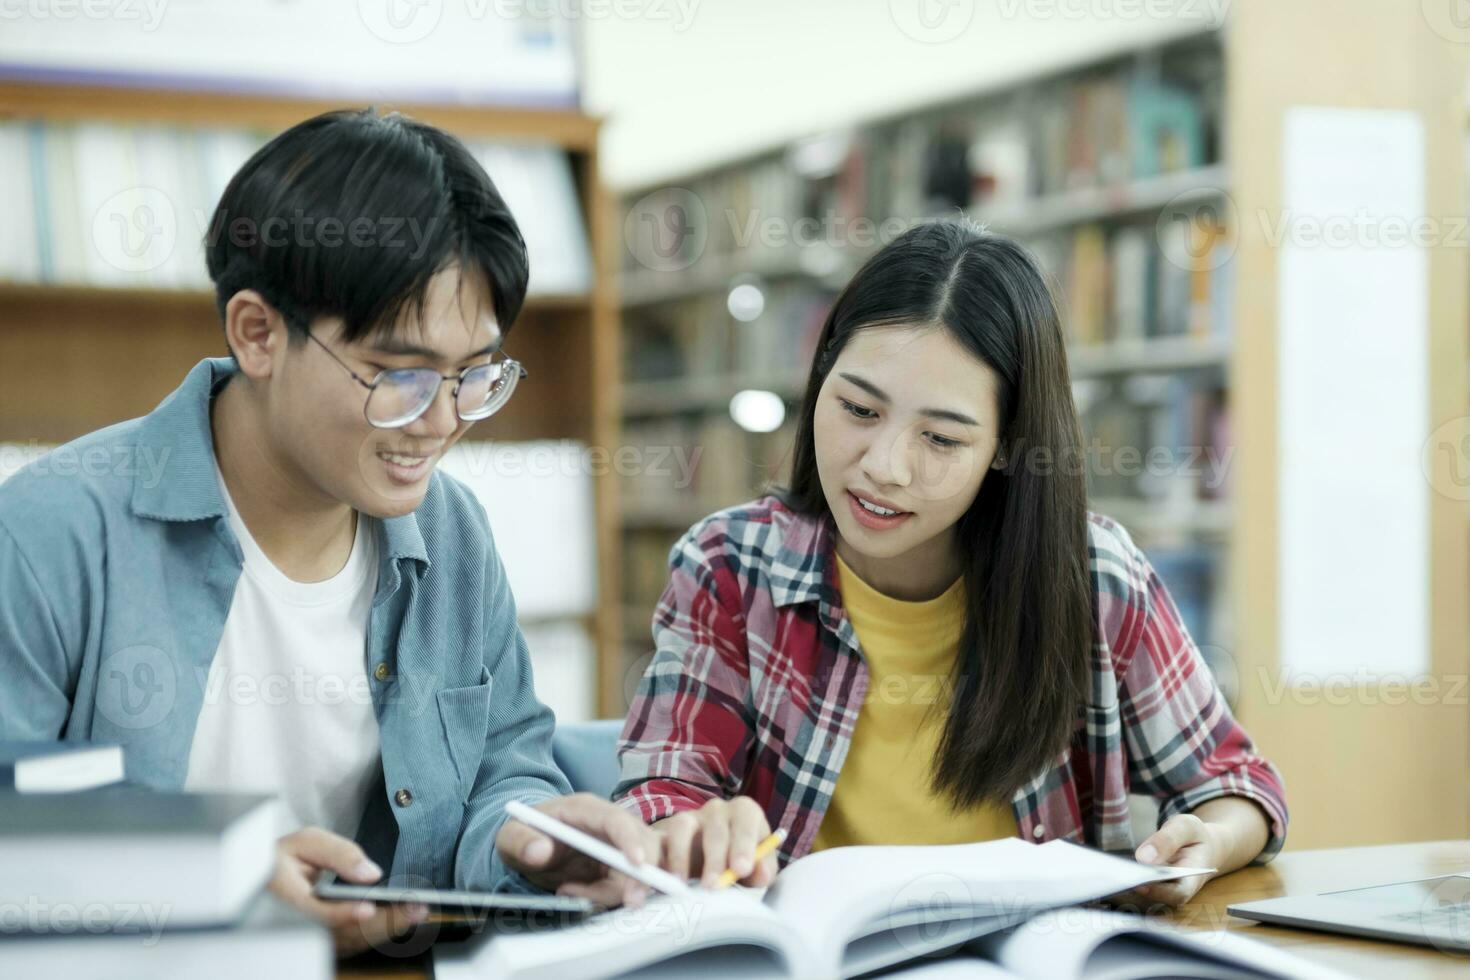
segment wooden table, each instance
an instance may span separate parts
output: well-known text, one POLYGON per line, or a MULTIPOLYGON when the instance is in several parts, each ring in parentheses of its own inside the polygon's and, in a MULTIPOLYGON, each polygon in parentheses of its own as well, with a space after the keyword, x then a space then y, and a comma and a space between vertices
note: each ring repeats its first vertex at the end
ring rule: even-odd
MULTIPOLYGON (((1168 916, 1187 928, 1230 930, 1287 950, 1302 958, 1333 967, 1351 976, 1405 980, 1470 977, 1470 954, 1455 954, 1422 947, 1269 926, 1227 916, 1225 909, 1230 904, 1290 894, 1303 895, 1410 880, 1470 870, 1470 841, 1437 842, 1309 851, 1285 852, 1268 865, 1244 869, 1209 883, 1189 904, 1168 916)), ((429 975, 426 955, 407 960, 381 957, 346 962, 338 972, 338 980, 425 980, 429 975)))

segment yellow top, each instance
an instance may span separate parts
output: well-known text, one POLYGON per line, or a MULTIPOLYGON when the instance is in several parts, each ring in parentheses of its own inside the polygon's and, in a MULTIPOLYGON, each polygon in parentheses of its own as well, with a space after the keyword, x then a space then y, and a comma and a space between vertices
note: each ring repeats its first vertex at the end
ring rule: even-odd
POLYGON ((856 844, 958 844, 1014 836, 1019 832, 1009 803, 989 803, 958 813, 930 785, 932 768, 952 689, 951 675, 964 623, 964 587, 962 578, 936 599, 914 602, 894 599, 879 592, 860 579, 839 557, 837 563, 843 602, 868 664, 869 687, 831 802, 814 841, 813 850, 856 844))

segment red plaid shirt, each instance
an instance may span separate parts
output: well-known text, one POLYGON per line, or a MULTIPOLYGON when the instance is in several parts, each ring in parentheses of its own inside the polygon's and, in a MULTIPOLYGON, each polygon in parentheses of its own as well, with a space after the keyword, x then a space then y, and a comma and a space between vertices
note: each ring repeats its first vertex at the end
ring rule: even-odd
MULTIPOLYGON (((832 535, 827 521, 794 513, 772 496, 711 515, 694 526, 671 550, 669 584, 653 617, 655 655, 642 679, 620 740, 621 779, 613 798, 649 822, 701 806, 712 797, 750 796, 763 806, 771 827, 787 828, 782 864, 807 854, 833 794, 867 690, 869 673, 837 587, 832 535)), ((1098 631, 1091 658, 1091 691, 1070 747, 1014 796, 1012 804, 1020 834, 1037 842, 1059 838, 1108 850, 1133 850, 1128 793, 1150 794, 1160 802, 1160 822, 1219 796, 1236 795, 1256 801, 1269 817, 1270 839, 1256 862, 1268 861, 1283 845, 1288 816, 1281 779, 1233 717, 1161 580, 1122 527, 1104 516, 1089 514, 1089 551, 1098 631)))

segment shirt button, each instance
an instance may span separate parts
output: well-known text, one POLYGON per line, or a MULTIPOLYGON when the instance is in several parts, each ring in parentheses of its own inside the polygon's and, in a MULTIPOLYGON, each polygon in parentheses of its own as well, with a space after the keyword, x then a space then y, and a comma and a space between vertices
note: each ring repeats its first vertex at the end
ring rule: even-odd
POLYGON ((374 669, 374 675, 375 679, 381 682, 386 680, 389 675, 389 668, 385 662, 379 662, 374 669))
POLYGON ((1037 823, 1033 829, 1033 837, 1040 838, 1045 835, 1046 829, 1043 824, 1037 823))
POLYGON ((413 794, 406 788, 400 788, 394 795, 394 800, 399 807, 408 807, 413 801, 413 794))

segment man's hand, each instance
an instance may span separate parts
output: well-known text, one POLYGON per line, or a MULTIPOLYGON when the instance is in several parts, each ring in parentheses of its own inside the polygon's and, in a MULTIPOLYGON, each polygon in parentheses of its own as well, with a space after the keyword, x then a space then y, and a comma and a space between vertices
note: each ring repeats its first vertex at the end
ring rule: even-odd
POLYGON ((741 796, 730 800, 712 799, 697 811, 685 811, 653 824, 662 841, 662 863, 666 870, 683 880, 699 876, 704 887, 714 887, 726 868, 734 868, 741 884, 753 887, 766 887, 774 882, 778 861, 773 853, 757 864, 754 860, 755 847, 771 833, 765 813, 752 798, 741 796))
MULTIPOLYGON (((640 905, 647 896, 647 887, 512 818, 505 821, 496 838, 496 849, 508 866, 539 887, 562 895, 587 898, 604 906, 640 905)), ((615 846, 635 865, 657 861, 660 846, 652 830, 630 813, 607 800, 588 793, 579 793, 538 803, 535 809, 615 846)))
POLYGON ((373 884, 383 873, 353 841, 318 827, 307 827, 278 840, 276 870, 267 888, 277 897, 328 926, 332 930, 337 956, 348 956, 385 943, 404 934, 427 918, 428 909, 421 905, 393 905, 380 907, 371 902, 324 901, 312 895, 312 886, 323 870, 330 870, 346 881, 357 884, 373 884))

